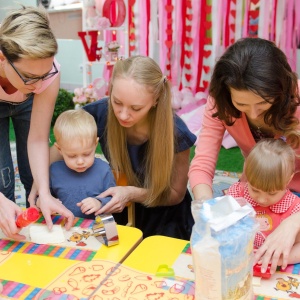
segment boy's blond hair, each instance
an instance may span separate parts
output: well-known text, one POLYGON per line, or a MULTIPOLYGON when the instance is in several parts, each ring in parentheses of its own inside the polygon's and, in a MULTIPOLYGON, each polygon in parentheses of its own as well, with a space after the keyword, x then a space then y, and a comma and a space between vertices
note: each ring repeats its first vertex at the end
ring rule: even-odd
POLYGON ((96 141, 97 137, 97 126, 95 121, 92 115, 82 109, 67 110, 59 115, 56 121, 53 129, 55 138, 58 144, 80 138, 84 140, 91 140, 96 141))
POLYGON ((255 188, 256 188, 265 192, 272 192, 286 189, 289 182, 295 171, 295 152, 287 143, 280 139, 265 139, 258 142, 253 148, 245 161, 245 173, 248 183, 255 188))

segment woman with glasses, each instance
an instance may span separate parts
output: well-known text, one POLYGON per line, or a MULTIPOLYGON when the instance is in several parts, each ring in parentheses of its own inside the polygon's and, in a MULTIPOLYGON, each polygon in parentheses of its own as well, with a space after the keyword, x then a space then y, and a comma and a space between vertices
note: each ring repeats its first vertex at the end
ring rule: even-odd
POLYGON ((15 185, 14 171, 9 142, 9 124, 11 120, 15 133, 18 165, 21 181, 25 187, 27 200, 34 197, 38 194, 41 201, 41 210, 50 229, 52 227, 51 212, 57 212, 68 218, 67 228, 71 227, 74 218, 72 213, 68 210, 56 199, 51 196, 49 189, 49 148, 48 141, 50 125, 60 82, 59 70, 61 66, 55 61, 54 56, 57 52, 57 42, 49 26, 49 21, 45 11, 37 8, 21 6, 21 8, 11 11, 2 22, 0 28, 0 143, 1 147, 0 162, 0 229, 9 237, 15 239, 25 238, 19 234, 14 219, 22 210, 14 203, 15 199, 14 193, 15 185), (35 188, 29 196, 34 178, 35 188))

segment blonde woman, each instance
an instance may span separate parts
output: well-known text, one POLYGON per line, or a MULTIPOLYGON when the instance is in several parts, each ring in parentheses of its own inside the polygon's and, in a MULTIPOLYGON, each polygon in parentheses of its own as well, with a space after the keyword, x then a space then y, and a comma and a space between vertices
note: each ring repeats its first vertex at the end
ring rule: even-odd
MULTIPOLYGON (((190 147, 195 143, 196 138, 188 129, 182 120, 173 113, 171 105, 171 95, 169 83, 156 62, 149 57, 135 56, 117 62, 114 67, 109 90, 109 98, 95 102, 84 107, 95 119, 98 127, 98 136, 104 154, 109 161, 113 170, 120 174, 125 173, 127 180, 127 186, 112 187, 99 195, 103 197, 112 196, 111 201, 97 212, 100 213, 121 213, 128 202, 135 202, 135 218, 136 226, 142 230, 145 237, 157 234, 189 240, 193 223, 190 206, 191 202, 191 197, 187 189, 190 147)), ((122 214, 114 214, 118 224, 126 224, 124 211, 122 214)))
MULTIPOLYGON (((256 217, 260 225, 260 229, 256 235, 254 243, 254 248, 259 249, 265 241, 266 237, 274 231, 278 227, 280 223, 291 215, 300 211, 300 198, 293 193, 287 188, 294 175, 295 169, 295 153, 291 146, 281 139, 265 139, 258 142, 253 148, 246 159, 244 170, 247 182, 237 182, 229 188, 228 194, 234 197, 242 197, 252 205, 257 214, 256 217)), ((298 237, 288 257, 288 264, 300 263, 300 240, 298 237)), ((282 265, 282 260, 278 260, 278 265, 282 265)))
POLYGON ((49 148, 48 141, 50 124, 59 87, 60 78, 59 74, 60 66, 54 59, 57 49, 57 43, 49 25, 49 21, 44 10, 32 7, 22 7, 20 9, 12 10, 1 23, 0 30, 0 141, 1 148, 0 163, 1 178, 0 183, 0 228, 9 238, 20 239, 26 238, 18 234, 18 230, 15 224, 15 217, 22 211, 14 202, 14 172, 9 143, 9 121, 12 120, 16 136, 17 156, 21 180, 26 190, 26 197, 29 198, 32 185, 32 175, 35 182, 36 190, 32 194, 33 199, 38 192, 41 202, 41 210, 50 229, 52 225, 51 212, 58 212, 68 219, 66 228, 70 228, 73 222, 73 214, 68 210, 56 199, 51 196, 49 188, 49 148))

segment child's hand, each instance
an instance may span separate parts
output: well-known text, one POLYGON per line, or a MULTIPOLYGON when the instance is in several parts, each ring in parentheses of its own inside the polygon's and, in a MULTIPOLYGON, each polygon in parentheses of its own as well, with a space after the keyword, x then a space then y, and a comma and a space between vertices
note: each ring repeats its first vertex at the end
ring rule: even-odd
POLYGON ((90 197, 83 199, 81 202, 77 203, 77 207, 78 205, 81 209, 82 213, 90 215, 88 214, 90 214, 95 212, 100 209, 102 205, 100 201, 94 198, 90 197))

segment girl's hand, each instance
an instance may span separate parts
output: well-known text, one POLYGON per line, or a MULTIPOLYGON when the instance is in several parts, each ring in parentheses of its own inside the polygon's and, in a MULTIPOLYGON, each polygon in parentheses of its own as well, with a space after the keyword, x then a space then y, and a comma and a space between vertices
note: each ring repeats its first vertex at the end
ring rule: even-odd
POLYGON ((67 220, 65 227, 68 231, 73 225, 74 220, 74 216, 73 213, 64 206, 61 202, 61 201, 55 198, 50 194, 46 194, 48 195, 39 195, 39 201, 40 209, 42 212, 49 230, 51 230, 53 225, 52 221, 51 216, 53 213, 57 213, 65 217, 67 220))
POLYGON ((4 234, 8 237, 15 240, 25 240, 25 236, 17 233, 21 230, 16 226, 16 225, 15 221, 17 216, 22 213, 22 209, 12 201, 4 197, 4 196, 1 192, 0 195, 0 227, 4 234))
POLYGON ((102 207, 100 206, 102 206, 100 201, 94 198, 90 197, 83 199, 81 202, 77 203, 77 206, 81 208, 82 213, 87 214, 89 214, 88 215, 97 211, 102 207))
POLYGON ((123 211, 123 210, 127 205, 127 204, 130 200, 131 191, 130 186, 115 186, 117 187, 112 187, 103 192, 99 195, 99 197, 104 198, 110 196, 112 196, 111 200, 104 206, 95 213, 95 215, 106 213, 118 213, 123 211))
POLYGON ((256 251, 255 255, 255 259, 254 263, 256 264, 257 262, 262 264, 262 272, 265 272, 269 263, 271 263, 271 268, 270 270, 271 274, 275 273, 280 258, 282 270, 287 267, 289 255, 292 248, 295 242, 296 237, 299 231, 300 219, 300 212, 292 215, 283 221, 266 239, 263 245, 256 251))

